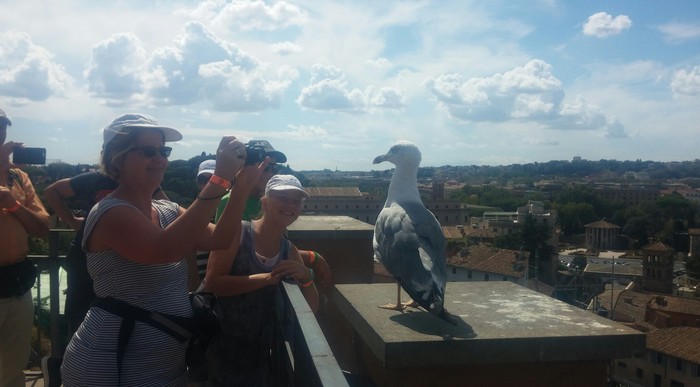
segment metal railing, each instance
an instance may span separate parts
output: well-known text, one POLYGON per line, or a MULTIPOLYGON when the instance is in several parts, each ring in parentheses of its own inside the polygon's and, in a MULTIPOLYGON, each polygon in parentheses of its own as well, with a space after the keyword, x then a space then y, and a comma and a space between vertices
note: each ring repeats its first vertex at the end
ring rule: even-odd
POLYGON ((298 286, 283 282, 283 287, 277 296, 276 332, 274 346, 272 351, 273 369, 277 386, 308 386, 313 387, 320 386, 347 387, 348 383, 339 366, 312 311, 306 301, 298 286))
MULTIPOLYGON (((273 369, 280 386, 302 386, 347 387, 348 383, 336 360, 314 315, 298 287, 285 283, 276 300, 277 310, 275 324, 276 330, 274 347, 272 354, 273 369)), ((65 255, 59 255, 60 234, 74 231, 69 229, 51 229, 49 236, 49 255, 33 255, 29 257, 39 267, 40 272, 49 270, 49 296, 51 356, 60 356, 63 347, 61 327, 59 270, 65 259, 65 255)), ((41 298, 41 285, 39 280, 37 286, 37 299, 41 298)))

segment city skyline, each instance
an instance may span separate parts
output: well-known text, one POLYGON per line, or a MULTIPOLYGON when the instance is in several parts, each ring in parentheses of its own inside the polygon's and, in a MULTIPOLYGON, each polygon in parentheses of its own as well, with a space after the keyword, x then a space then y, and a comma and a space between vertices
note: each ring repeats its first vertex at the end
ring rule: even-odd
POLYGON ((690 1, 659 2, 627 0, 609 3, 544 0, 524 3, 463 1, 459 2, 226 1, 147 3, 134 1, 100 2, 73 0, 57 3, 10 0, 0 3, 0 56, 0 104, 13 122, 7 138, 47 148, 47 158, 72 163, 96 164, 101 144, 100 129, 122 112, 142 112, 184 132, 184 141, 175 144, 172 159, 188 159, 203 152, 213 153, 222 134, 235 134, 246 140, 264 138, 287 154, 292 169, 364 171, 390 168, 371 161, 398 140, 414 141, 424 154, 421 166, 468 165, 507 165, 570 159, 680 161, 697 159, 700 89, 700 8, 690 1))

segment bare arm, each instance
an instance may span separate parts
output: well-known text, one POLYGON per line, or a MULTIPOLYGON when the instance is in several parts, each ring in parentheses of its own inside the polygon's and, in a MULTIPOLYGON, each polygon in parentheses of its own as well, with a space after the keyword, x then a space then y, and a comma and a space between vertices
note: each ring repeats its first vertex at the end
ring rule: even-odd
POLYGON ((82 217, 76 217, 68 206, 65 199, 75 196, 75 193, 70 184, 70 179, 67 178, 56 181, 44 189, 44 197, 50 206, 58 216, 70 225, 76 232, 81 226, 83 219, 82 217))
POLYGON ((279 276, 274 276, 270 273, 265 273, 249 275, 229 275, 231 268, 236 258, 240 244, 240 235, 237 235, 231 244, 226 250, 211 251, 209 258, 205 283, 206 290, 212 292, 218 296, 233 296, 251 292, 270 285, 275 285, 283 278, 279 276))
MULTIPOLYGON (((188 209, 181 212, 177 219, 163 229, 133 207, 127 206, 114 207, 103 214, 90 234, 87 244, 89 251, 99 251, 110 249, 127 258, 145 264, 155 264, 179 261, 194 248, 198 241, 208 233, 209 222, 218 203, 218 199, 203 200, 197 199, 188 209)), ((216 158, 221 161, 216 167, 216 175, 231 181, 242 165, 245 159, 244 145, 234 137, 229 136, 222 138, 216 158)), ((226 190, 222 187, 209 182, 200 193, 201 198, 220 198, 226 190)), ((222 225, 217 225, 216 229, 220 234, 221 241, 230 241, 235 231, 234 225, 226 222, 222 225)))
POLYGON ((273 269, 271 274, 274 276, 279 276, 282 278, 290 277, 294 279, 300 284, 300 288, 307 302, 314 313, 318 311, 319 305, 319 295, 314 283, 313 282, 312 271, 305 266, 298 249, 293 244, 289 254, 289 259, 282 261, 273 269))
POLYGON ((0 208, 8 209, 16 207, 18 202, 20 206, 10 213, 19 220, 29 235, 43 238, 48 236, 49 230, 49 216, 38 197, 32 192, 29 196, 28 200, 23 203, 19 202, 8 188, 0 186, 0 208))
POLYGON ((230 197, 221 215, 216 224, 209 224, 208 229, 208 234, 204 235, 197 245, 197 249, 208 251, 223 249, 228 248, 231 243, 231 238, 228 230, 233 229, 233 234, 240 235, 241 222, 245 207, 246 201, 251 191, 256 185, 269 161, 269 157, 257 166, 249 166, 242 168, 238 174, 232 187, 230 197))
POLYGON ((300 253, 305 265, 314 269, 316 277, 316 282, 320 284, 323 287, 327 287, 331 285, 332 281, 332 273, 329 265, 322 255, 317 252, 310 250, 299 250, 300 253))

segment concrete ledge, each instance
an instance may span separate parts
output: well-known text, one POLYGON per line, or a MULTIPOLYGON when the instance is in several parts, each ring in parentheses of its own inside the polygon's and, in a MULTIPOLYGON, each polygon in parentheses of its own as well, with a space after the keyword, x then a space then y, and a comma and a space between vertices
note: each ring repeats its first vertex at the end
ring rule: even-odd
POLYGON ((374 226, 347 216, 323 216, 301 215, 295 223, 288 227, 288 235, 290 239, 310 239, 314 240, 337 239, 367 239, 371 240, 373 238, 374 226))
MULTIPOLYGON (((414 309, 404 313, 378 308, 378 305, 396 301, 396 284, 359 284, 337 285, 334 294, 334 301, 361 340, 384 368, 398 368, 508 363, 555 362, 586 362, 631 357, 645 348, 645 334, 509 282, 452 282, 447 284, 446 309, 461 320, 456 327, 422 310, 414 309)), ((408 299, 404 292, 402 300, 408 299)))

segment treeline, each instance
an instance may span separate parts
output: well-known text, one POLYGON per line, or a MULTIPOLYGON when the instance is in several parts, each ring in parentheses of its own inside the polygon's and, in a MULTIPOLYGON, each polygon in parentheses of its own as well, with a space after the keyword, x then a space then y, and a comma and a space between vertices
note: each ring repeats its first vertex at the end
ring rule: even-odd
POLYGON ((541 163, 515 164, 504 166, 450 166, 421 168, 419 172, 423 177, 450 177, 458 180, 467 179, 481 179, 486 178, 498 181, 526 179, 525 180, 548 178, 559 176, 574 179, 597 175, 614 175, 624 179, 641 178, 634 174, 641 174, 650 180, 684 179, 687 184, 694 188, 700 187, 700 158, 692 161, 669 162, 647 161, 638 160, 634 161, 601 160, 597 161, 586 160, 570 161, 552 161, 541 163))
POLYGON ((496 207, 506 211, 515 211, 517 207, 525 205, 529 199, 543 201, 546 207, 557 211, 559 227, 563 238, 570 238, 585 232, 584 225, 603 219, 621 227, 621 232, 635 241, 635 249, 649 243, 652 238, 673 247, 678 251, 687 252, 689 247, 686 236, 689 228, 696 228, 698 224, 698 204, 688 200, 676 193, 661 196, 655 200, 629 206, 621 202, 604 199, 590 187, 578 186, 557 192, 547 198, 542 192, 525 196, 523 192, 489 186, 466 186, 450 196, 465 203, 496 207))

